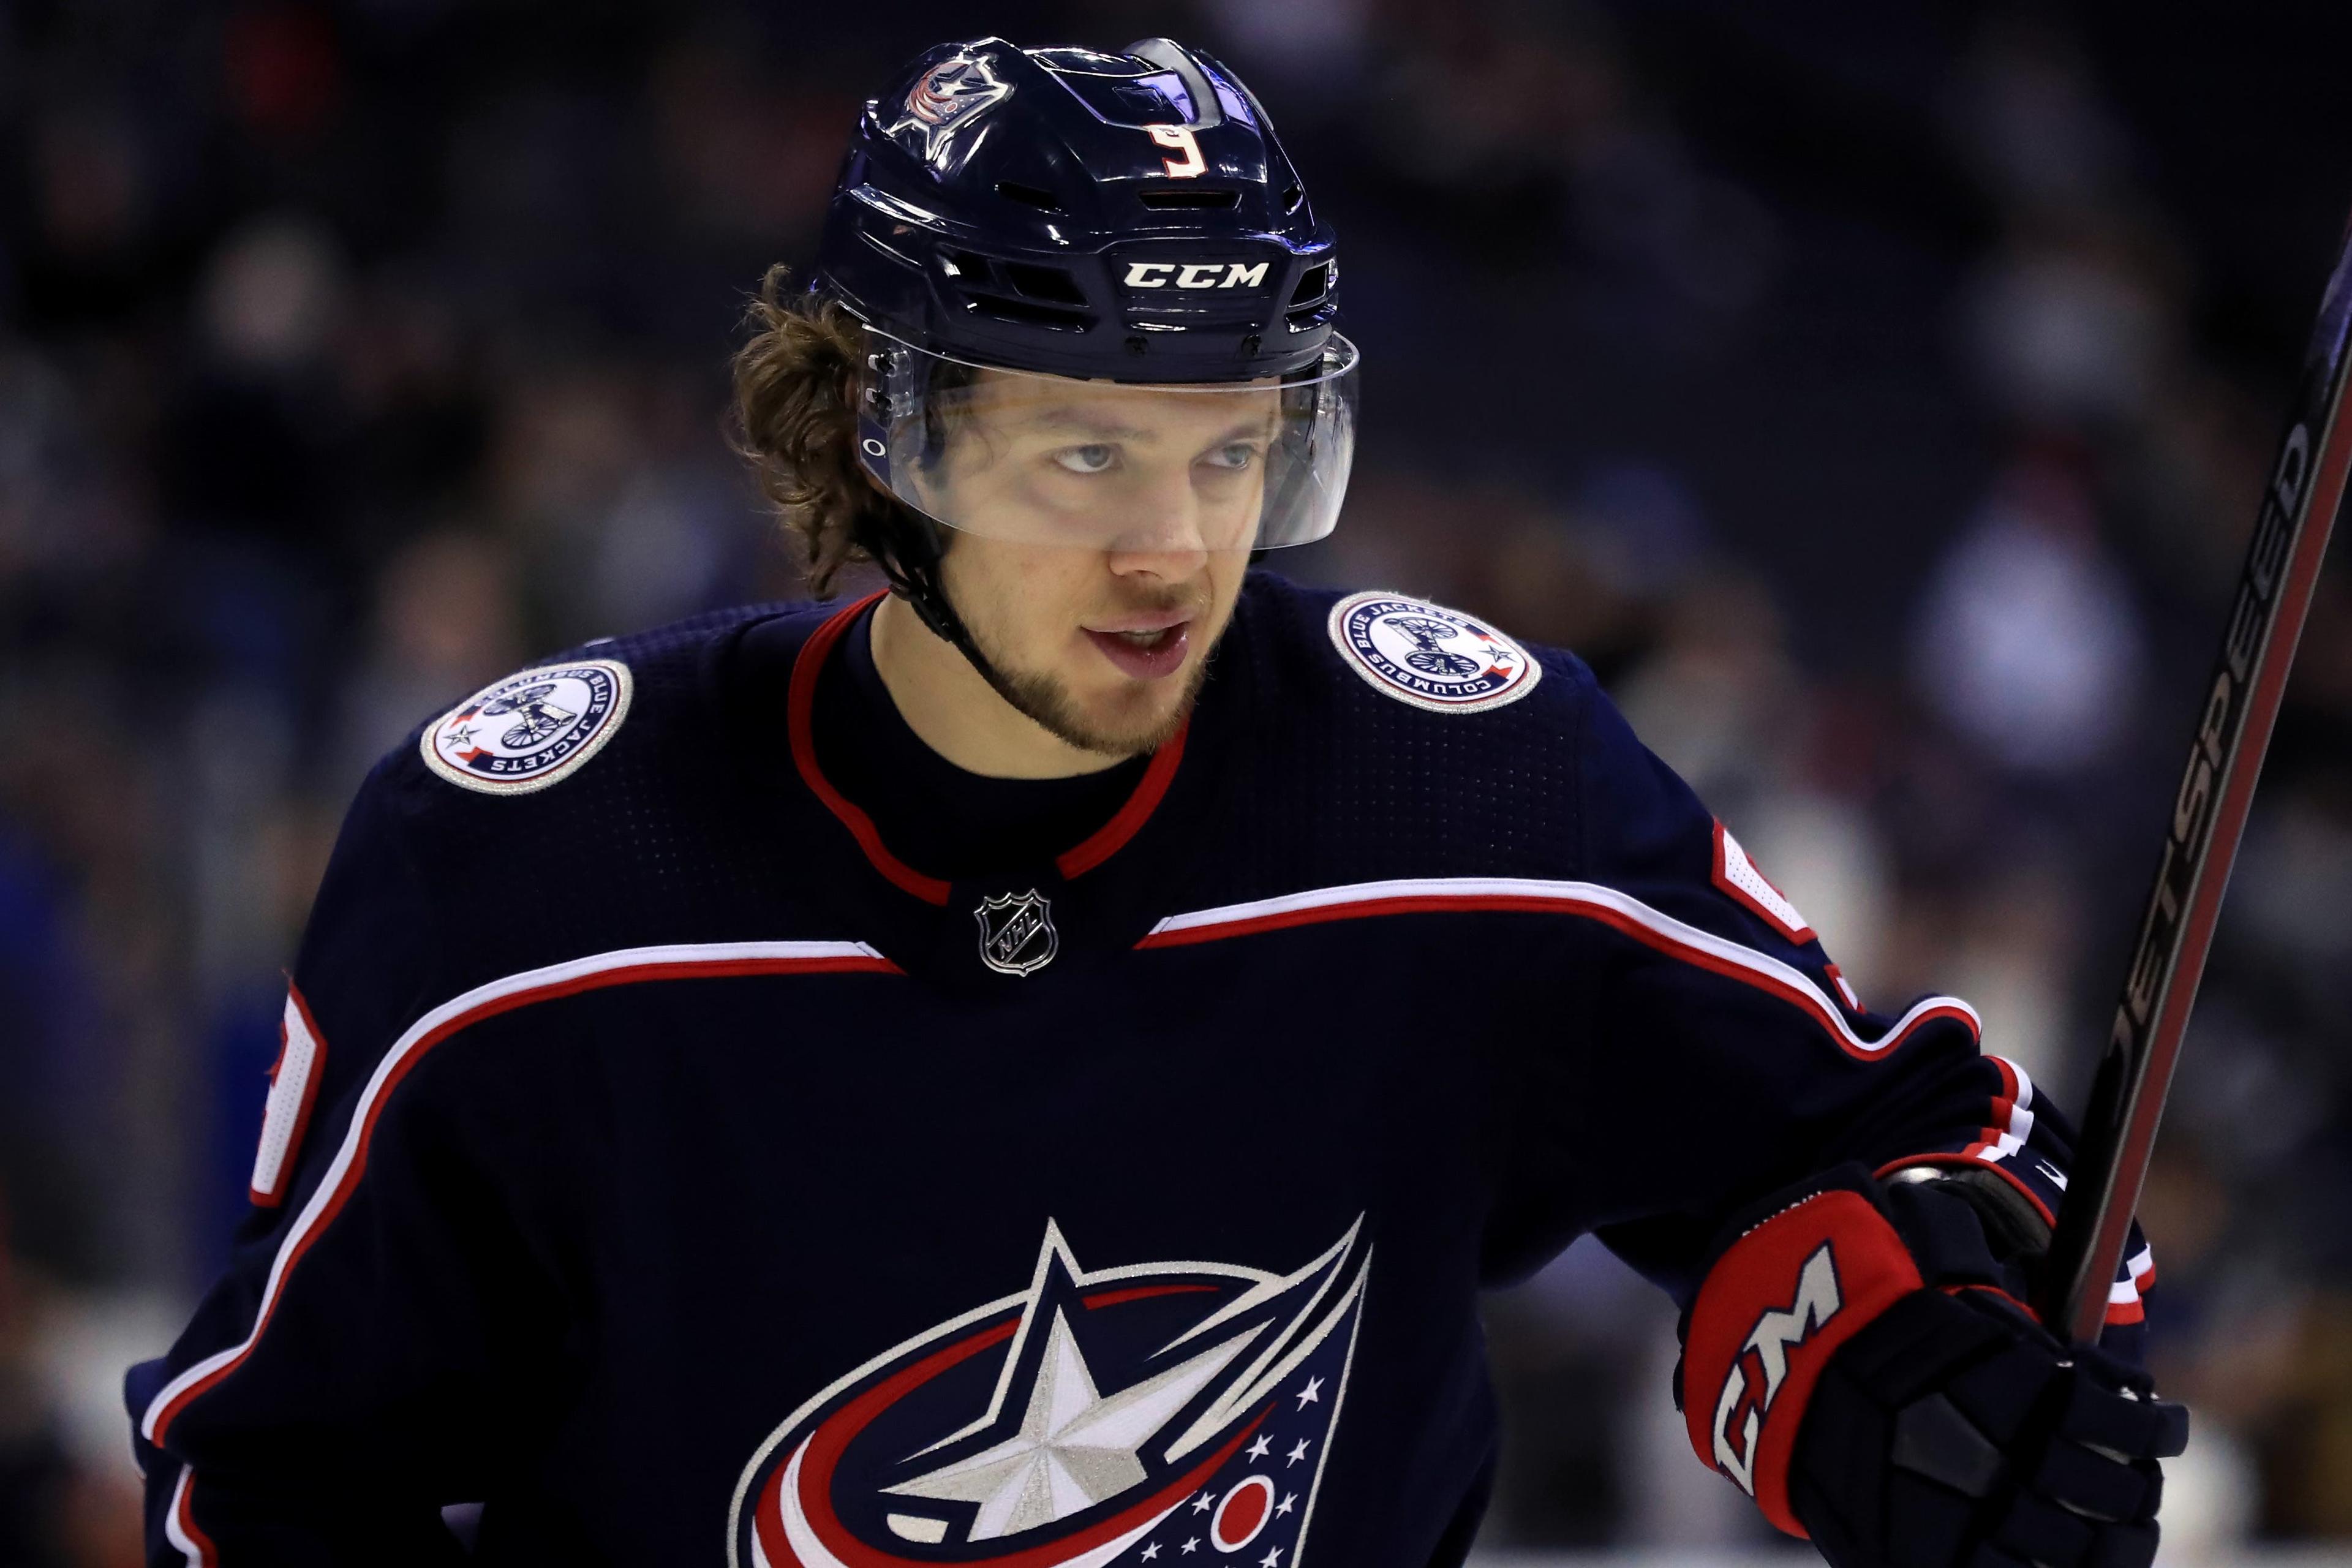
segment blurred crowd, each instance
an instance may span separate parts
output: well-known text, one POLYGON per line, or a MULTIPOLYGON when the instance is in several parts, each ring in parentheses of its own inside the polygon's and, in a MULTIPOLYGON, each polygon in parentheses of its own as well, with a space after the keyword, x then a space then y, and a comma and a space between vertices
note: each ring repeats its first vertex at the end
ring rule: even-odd
MULTIPOLYGON (((175 1331, 240 1211, 289 960, 343 805, 370 761, 436 710, 537 653, 729 602, 803 597, 796 569, 724 443, 725 367, 745 293, 769 261, 805 258, 856 100, 916 47, 984 26, 1026 43, 1184 36, 1235 64, 1268 102, 1348 256, 1344 326, 1366 348, 1366 435, 1340 532, 1274 563, 1295 575, 1420 592, 1578 651, 1809 915, 1867 1001, 1951 990, 1983 1012, 1988 1043, 2078 1100, 2112 995, 2326 258, 2326 223, 2275 230, 2311 254, 2216 281, 2216 237, 2065 12, 1928 8, 1874 43, 1722 5, 1316 0, 895 6, 886 21, 758 0, 627 5, 615 0, 30 0, 0 5, 0 1563, 95 1566, 137 1560, 119 1372, 175 1331)), ((2198 1444, 2172 1486, 2167 1528, 2191 1541, 2352 1535, 2352 581, 2323 582, 2143 1207, 2162 1277, 2149 1301, 2158 1378, 2198 1409, 2198 1444)), ((1491 1311, 1511 1453, 1489 1540, 1519 1545, 1708 1544, 1755 1540, 1746 1503, 1689 1458, 1666 1397, 1672 1312, 1604 1254, 1582 1243, 1491 1311)), ((2319 212, 2352 195, 2352 162, 2312 153, 2319 212)))

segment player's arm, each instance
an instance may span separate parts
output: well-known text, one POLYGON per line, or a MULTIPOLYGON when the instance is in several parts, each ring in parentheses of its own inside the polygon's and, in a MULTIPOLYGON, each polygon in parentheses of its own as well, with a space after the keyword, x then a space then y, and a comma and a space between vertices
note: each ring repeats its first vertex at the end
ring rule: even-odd
POLYGON ((460 1560, 438 1506, 474 1496, 490 1394, 495 1319, 482 1295, 481 1263, 499 1251, 495 1211, 460 1143, 435 1121, 429 1083, 383 1094, 388 1055, 436 997, 431 900, 404 846, 388 772, 373 776, 347 819, 299 952, 248 1218, 228 1266, 167 1356, 131 1369, 125 1390, 148 1491, 148 1560, 158 1564, 420 1564, 460 1560))
POLYGON ((1493 1236, 1494 1260, 1504 1274, 1588 1227, 1684 1305, 1685 1355, 1677 1388, 1699 1456, 1749 1492, 1777 1527, 1811 1537, 1839 1567, 2020 1562, 2141 1568, 2154 1551, 2158 1457, 2179 1450, 2186 1417, 2154 1398, 2128 1355, 2074 1355, 2024 1311, 2069 1154, 2064 1124, 2014 1065, 1979 1052, 1976 1015, 1952 998, 1926 998, 1890 1016, 1864 1009, 1802 919, 1679 779, 1650 754, 1580 668, 1582 874, 1622 897, 1612 921, 1581 928, 1569 959, 1572 1048, 1541 1058, 1518 1172, 1493 1236), (1577 1191, 1575 1211, 1546 1210, 1544 1193, 1577 1191))

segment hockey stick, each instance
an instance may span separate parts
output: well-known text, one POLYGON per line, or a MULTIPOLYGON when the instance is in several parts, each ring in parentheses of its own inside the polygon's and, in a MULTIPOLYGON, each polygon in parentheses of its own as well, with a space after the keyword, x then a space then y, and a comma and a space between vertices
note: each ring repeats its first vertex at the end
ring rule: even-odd
POLYGON ((2352 459, 2352 420, 2342 417, 2352 319, 2352 231, 2348 231, 2329 279, 2305 362, 2303 384, 2258 514, 2239 587, 2170 818, 2163 852, 2084 1118, 2083 1145, 2060 1215, 2044 1278, 2043 1321, 2078 1342, 2096 1342, 2148 1165, 2153 1142, 2242 833, 2352 459))

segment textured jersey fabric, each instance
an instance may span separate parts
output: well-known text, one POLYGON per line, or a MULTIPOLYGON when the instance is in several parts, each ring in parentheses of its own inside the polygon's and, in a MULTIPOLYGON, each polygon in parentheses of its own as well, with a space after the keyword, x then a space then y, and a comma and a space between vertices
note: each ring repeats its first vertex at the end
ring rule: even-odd
POLYGON ((170 1354, 131 1377, 158 1563, 424 1562, 446 1550, 439 1510, 481 1501, 478 1562, 755 1564, 1235 1563, 1409 1568, 1458 1561, 1477 1517, 1496 1438, 1475 1300, 1591 1231, 1685 1304, 1724 1216, 1817 1169, 1939 1160, 1996 1168, 2054 1207, 2066 1135, 1959 1002, 1928 998, 1895 1017, 1859 1011, 1817 942, 1792 940, 1707 809, 1642 746, 1572 655, 1538 647, 1542 680, 1506 707, 1439 713, 1389 698, 1349 668, 1326 625, 1334 598, 1254 573, 1185 732, 1118 784, 1126 798, 1076 846, 1016 835, 1018 853, 926 867, 873 824, 908 820, 880 769, 828 768, 823 715, 795 731, 794 687, 824 696, 811 648, 841 658, 841 608, 736 610, 588 649, 634 677, 628 716, 592 760, 535 794, 486 795, 446 782, 404 745, 376 767, 352 806, 294 970, 318 1042, 311 1113, 278 1206, 255 1210, 232 1262, 170 1354))

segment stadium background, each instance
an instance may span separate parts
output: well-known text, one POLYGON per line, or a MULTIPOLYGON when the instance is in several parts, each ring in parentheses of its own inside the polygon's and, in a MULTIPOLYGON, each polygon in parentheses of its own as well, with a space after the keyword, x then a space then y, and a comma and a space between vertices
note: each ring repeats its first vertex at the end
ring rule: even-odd
MULTIPOLYGON (((119 1369, 167 1339, 217 1259, 242 1199, 287 963, 343 803, 371 758, 437 708, 537 652, 740 599, 800 596, 795 570, 721 439, 725 363, 743 297, 768 261, 805 258, 858 96, 923 43, 992 30, 1027 43, 1178 35, 1229 58, 1266 99, 1343 246, 1345 327, 1366 349, 1367 426, 1343 528, 1280 570, 1421 592, 1579 651, 1809 913, 1867 998, 1949 988, 1979 1004, 1992 1044, 2077 1096, 2150 865, 2193 704, 2352 181, 2341 68, 2352 18, 2315 5, 2179 8, 1456 0, 1113 0, 1084 6, 491 0, 0 0, 0 1562, 96 1565, 134 1561, 119 1369)), ((2167 1510, 2174 1560, 2352 1537, 2352 595, 2340 552, 2315 606, 2144 1208, 2163 1273, 2150 1303, 2160 1376, 2200 1422, 2167 1510)), ((1670 1312, 1584 1244, 1491 1310, 1514 1456, 1487 1538, 1496 1547, 1747 1552, 1763 1538, 1731 1489, 1690 1461, 1666 1402, 1670 1312)))

